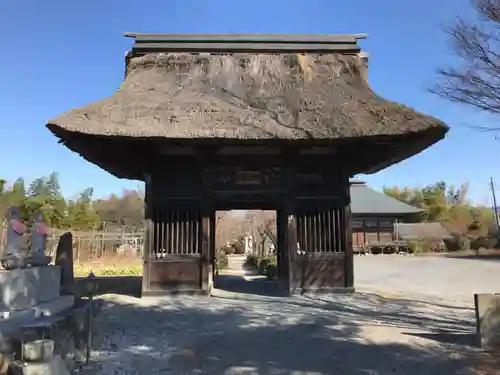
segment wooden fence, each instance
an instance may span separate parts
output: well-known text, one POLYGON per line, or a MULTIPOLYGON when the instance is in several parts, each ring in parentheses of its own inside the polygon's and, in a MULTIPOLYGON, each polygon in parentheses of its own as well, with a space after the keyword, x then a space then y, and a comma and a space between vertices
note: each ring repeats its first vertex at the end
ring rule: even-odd
MULTIPOLYGON (((102 229, 98 229, 87 231, 80 231, 69 229, 51 229, 47 245, 47 255, 55 255, 55 251, 60 237, 63 233, 70 232, 73 234, 73 241, 74 257, 75 261, 85 261, 117 255, 133 254, 138 256, 142 256, 144 240, 144 234, 142 230, 124 229, 118 231, 116 227, 108 228, 105 224, 102 229)), ((0 251, 2 251, 6 244, 7 222, 3 220, 0 224, 0 251)), ((28 237, 25 245, 28 247, 28 237)))

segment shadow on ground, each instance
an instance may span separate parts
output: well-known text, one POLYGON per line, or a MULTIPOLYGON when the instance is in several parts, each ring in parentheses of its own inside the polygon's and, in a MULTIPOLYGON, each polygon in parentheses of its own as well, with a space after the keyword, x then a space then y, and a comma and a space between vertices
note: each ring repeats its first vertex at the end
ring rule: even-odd
MULTIPOLYGON (((142 280, 142 276, 103 276, 101 277, 97 277, 93 280, 97 283, 97 295, 112 294, 117 294, 141 298, 142 280)), ((87 279, 79 276, 76 280, 77 290, 76 295, 85 295, 85 284, 87 279)))
MULTIPOLYGON (((215 288, 231 292, 264 296, 283 296, 286 294, 280 289, 277 281, 264 278, 259 278, 251 280, 246 280, 241 275, 221 274, 216 277, 214 285, 215 288)), ((112 294, 117 294, 141 298, 142 276, 104 276, 93 279, 98 283, 97 295, 112 294)), ((85 289, 86 278, 77 278, 77 288, 83 293, 85 289)))
POLYGON ((473 254, 460 255, 456 254, 447 254, 443 257, 448 258, 457 259, 472 260, 491 261, 496 262, 500 262, 500 250, 498 254, 479 255, 473 254))
POLYGON ((191 374, 246 374, 261 375, 280 374, 287 375, 310 374, 376 375, 395 374, 414 375, 481 374, 473 371, 477 351, 471 338, 474 331, 473 312, 462 311, 458 314, 454 307, 436 306, 431 304, 385 299, 369 294, 332 297, 306 297, 280 298, 228 293, 224 292, 214 297, 183 297, 134 299, 129 297, 106 296, 107 303, 97 323, 99 331, 93 365, 84 372, 90 374, 120 373, 191 374))
POLYGON ((219 274, 215 279, 214 287, 221 290, 238 293, 265 296, 285 296, 286 294, 284 290, 279 287, 278 281, 274 280, 269 280, 264 277, 257 278, 249 280, 240 275, 223 274, 219 274))

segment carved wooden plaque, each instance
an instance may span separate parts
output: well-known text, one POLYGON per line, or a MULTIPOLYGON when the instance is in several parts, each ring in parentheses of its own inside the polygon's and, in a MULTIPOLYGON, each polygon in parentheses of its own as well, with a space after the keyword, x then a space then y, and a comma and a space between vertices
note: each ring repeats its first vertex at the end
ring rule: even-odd
POLYGON ((214 167, 207 170, 204 176, 205 183, 213 188, 220 188, 224 189, 229 188, 254 188, 256 187, 264 189, 279 188, 282 182, 281 169, 278 167, 266 167, 261 169, 257 168, 248 168, 228 166, 222 167, 214 167))
POLYGON ((262 180, 262 175, 261 171, 257 170, 237 170, 234 175, 234 181, 235 185, 261 185, 263 181, 262 180))

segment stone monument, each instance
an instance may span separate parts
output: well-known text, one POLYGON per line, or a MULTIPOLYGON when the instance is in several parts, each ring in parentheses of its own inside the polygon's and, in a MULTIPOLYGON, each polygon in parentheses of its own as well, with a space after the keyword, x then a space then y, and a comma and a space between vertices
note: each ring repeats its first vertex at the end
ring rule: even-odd
POLYGON ((73 273, 72 240, 71 233, 65 233, 60 239, 57 253, 56 265, 49 265, 52 258, 46 255, 47 241, 49 229, 42 213, 38 213, 29 229, 22 219, 21 210, 17 207, 10 207, 8 213, 8 223, 7 244, 2 253, 2 265, 4 269, 0 269, 0 375, 6 369, 28 375, 50 374, 69 375, 68 368, 76 362, 84 362, 90 350, 89 332, 93 329, 91 322, 94 316, 92 297, 85 302, 80 299, 75 299, 74 290, 75 285, 73 273), (28 232, 30 237, 29 253, 25 242, 28 232), (44 337, 48 331, 50 338, 44 337))
POLYGON ((5 248, 2 253, 1 264, 3 268, 7 270, 21 268, 25 266, 25 260, 26 256, 25 249, 25 235, 27 228, 21 216, 21 211, 19 207, 13 206, 8 209, 7 218, 7 233, 6 240, 7 240, 5 248))
POLYGON ((44 266, 48 265, 51 261, 51 257, 45 255, 46 250, 47 238, 49 233, 49 229, 46 223, 43 213, 38 213, 34 222, 31 228, 31 236, 30 257, 26 259, 25 263, 34 266, 44 266))
POLYGON ((480 346, 484 348, 493 347, 500 348, 500 294, 476 294, 474 295, 477 332, 480 346))
POLYGON ((72 307, 74 303, 74 295, 60 295, 61 268, 57 266, 49 266, 50 258, 45 255, 48 231, 42 214, 38 215, 31 229, 31 253, 28 257, 28 253, 25 238, 29 229, 21 217, 21 209, 15 206, 9 208, 7 217, 8 221, 6 246, 2 253, 1 264, 4 269, 0 271, 0 341, 7 338, 22 326, 43 316, 51 316, 72 307))
POLYGON ((60 236, 56 251, 55 264, 61 267, 61 292, 64 294, 74 294, 76 285, 75 283, 73 263, 73 241, 71 232, 67 232, 60 236))

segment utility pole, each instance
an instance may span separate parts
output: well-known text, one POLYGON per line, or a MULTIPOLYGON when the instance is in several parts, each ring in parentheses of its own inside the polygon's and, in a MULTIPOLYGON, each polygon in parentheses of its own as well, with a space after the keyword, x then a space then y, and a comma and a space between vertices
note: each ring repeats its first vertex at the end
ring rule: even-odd
POLYGON ((493 209, 495 217, 495 221, 497 228, 496 235, 497 233, 497 240, 498 240, 497 244, 500 243, 500 220, 498 210, 497 202, 496 200, 495 187, 494 183, 493 178, 490 178, 490 184, 492 193, 493 203, 493 209))

